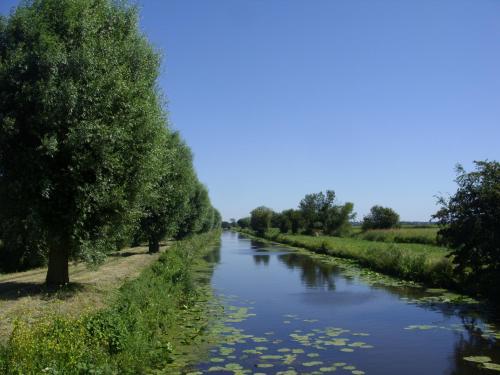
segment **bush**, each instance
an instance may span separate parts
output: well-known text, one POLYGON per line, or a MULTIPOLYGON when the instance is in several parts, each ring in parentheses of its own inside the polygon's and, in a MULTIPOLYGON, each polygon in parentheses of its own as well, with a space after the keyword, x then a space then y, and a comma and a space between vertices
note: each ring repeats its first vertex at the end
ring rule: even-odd
POLYGON ((370 213, 363 218, 362 226, 363 230, 376 229, 387 229, 395 227, 399 225, 399 216, 393 209, 376 205, 371 208, 370 213))

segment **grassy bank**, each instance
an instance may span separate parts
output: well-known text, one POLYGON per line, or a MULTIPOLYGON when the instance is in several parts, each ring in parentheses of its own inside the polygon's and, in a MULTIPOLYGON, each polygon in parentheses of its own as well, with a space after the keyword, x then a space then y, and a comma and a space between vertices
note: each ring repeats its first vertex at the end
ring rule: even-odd
POLYGON ((137 279, 126 282, 117 292, 113 304, 99 312, 83 313, 78 319, 57 315, 48 315, 34 320, 24 316, 16 322, 9 341, 0 348, 0 373, 11 374, 117 374, 151 373, 159 370, 173 373, 190 362, 186 353, 195 351, 192 346, 204 345, 205 331, 209 323, 210 295, 208 284, 211 272, 211 262, 205 260, 213 249, 210 245, 219 239, 219 231, 198 236, 175 243, 153 264, 142 272, 137 279))
POLYGON ((353 235, 354 238, 371 241, 394 243, 411 243, 433 245, 437 245, 437 233, 440 228, 434 227, 422 228, 402 227, 404 228, 390 229, 384 229, 363 231, 359 231, 353 235))
MULTIPOLYGON (((303 235, 281 234, 274 230, 270 230, 264 235, 266 239, 310 250, 316 252, 344 258, 352 259, 362 266, 367 267, 382 273, 408 280, 426 283, 427 285, 454 288, 458 287, 458 282, 453 275, 453 267, 450 259, 446 257, 447 249, 442 247, 419 244, 402 244, 370 241, 356 238, 346 238, 326 236, 319 236, 315 237, 303 235)), ((253 231, 244 230, 244 233, 255 235, 253 231)))
MULTIPOLYGON (((111 253, 98 268, 90 267, 82 262, 71 264, 69 268, 71 283, 63 288, 56 290, 46 287, 44 283, 47 269, 41 268, 25 271, 0 275, 0 343, 5 343, 12 333, 14 321, 21 316, 29 316, 33 319, 51 314, 79 317, 83 311, 89 312, 96 311, 110 305, 116 295, 116 291, 127 281, 137 278, 144 269, 150 266, 160 257, 162 253, 148 254, 148 247, 139 246, 131 248, 126 248, 118 252, 111 253)), ((163 245, 160 252, 164 252, 167 247, 163 245)))

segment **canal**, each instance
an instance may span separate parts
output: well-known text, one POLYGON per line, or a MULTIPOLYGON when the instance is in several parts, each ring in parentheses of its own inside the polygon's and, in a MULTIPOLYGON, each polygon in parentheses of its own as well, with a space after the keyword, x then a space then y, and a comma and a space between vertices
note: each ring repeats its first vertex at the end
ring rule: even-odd
POLYGON ((427 289, 360 269, 350 262, 294 249, 276 244, 262 243, 232 232, 223 232, 220 246, 213 250, 218 252, 218 261, 212 279, 213 288, 224 306, 224 319, 216 328, 223 341, 210 349, 209 356, 191 370, 193 374, 322 374, 331 373, 360 375, 367 374, 393 375, 450 374, 496 374, 500 368, 500 335, 493 324, 489 324, 479 306, 468 299, 463 299, 445 290, 427 289))

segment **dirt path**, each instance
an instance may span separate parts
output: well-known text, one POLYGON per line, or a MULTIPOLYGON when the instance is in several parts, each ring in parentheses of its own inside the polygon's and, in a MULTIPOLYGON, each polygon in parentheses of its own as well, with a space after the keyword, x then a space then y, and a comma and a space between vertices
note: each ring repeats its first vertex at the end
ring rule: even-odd
MULTIPOLYGON (((61 291, 55 292, 47 290, 43 285, 46 274, 46 268, 36 269, 24 272, 0 275, 0 340, 5 340, 12 330, 15 319, 35 319, 40 316, 53 312, 76 316, 84 312, 104 307, 111 299, 115 290, 127 280, 136 278, 142 270, 158 258, 159 254, 149 255, 147 247, 137 247, 123 250, 109 256, 104 264, 94 270, 90 269, 84 264, 72 264, 69 269, 71 285, 61 291)), ((165 247, 161 247, 163 252, 165 247)))

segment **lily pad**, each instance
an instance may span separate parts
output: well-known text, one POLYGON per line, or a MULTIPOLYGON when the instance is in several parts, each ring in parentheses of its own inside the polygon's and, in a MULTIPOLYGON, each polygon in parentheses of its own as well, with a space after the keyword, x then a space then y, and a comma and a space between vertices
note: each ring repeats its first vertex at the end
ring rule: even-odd
POLYGON ((491 362, 491 358, 487 356, 471 356, 467 357, 464 357, 463 359, 470 362, 481 363, 491 362))
POLYGON ((489 362, 487 363, 483 363, 483 368, 495 371, 500 371, 500 364, 498 364, 489 362))
POLYGON ((226 364, 225 368, 229 370, 239 370, 243 369, 241 365, 237 363, 228 363, 230 364, 226 364))
POLYGON ((296 355, 292 354, 288 354, 284 356, 284 359, 283 364, 285 365, 289 365, 293 363, 296 359, 296 355))
POLYGON ((406 330, 429 330, 435 328, 437 328, 437 326, 431 325, 410 325, 410 326, 403 328, 406 330))
POLYGON ((256 365, 258 366, 256 367, 263 368, 269 368, 274 367, 274 365, 269 363, 261 363, 256 365))
POLYGON ((337 371, 336 370, 337 368, 333 366, 329 367, 322 367, 318 370, 324 373, 331 372, 337 371))
POLYGON ((323 364, 323 362, 319 361, 309 361, 311 362, 306 362, 302 363, 303 366, 308 367, 318 366, 323 364))

